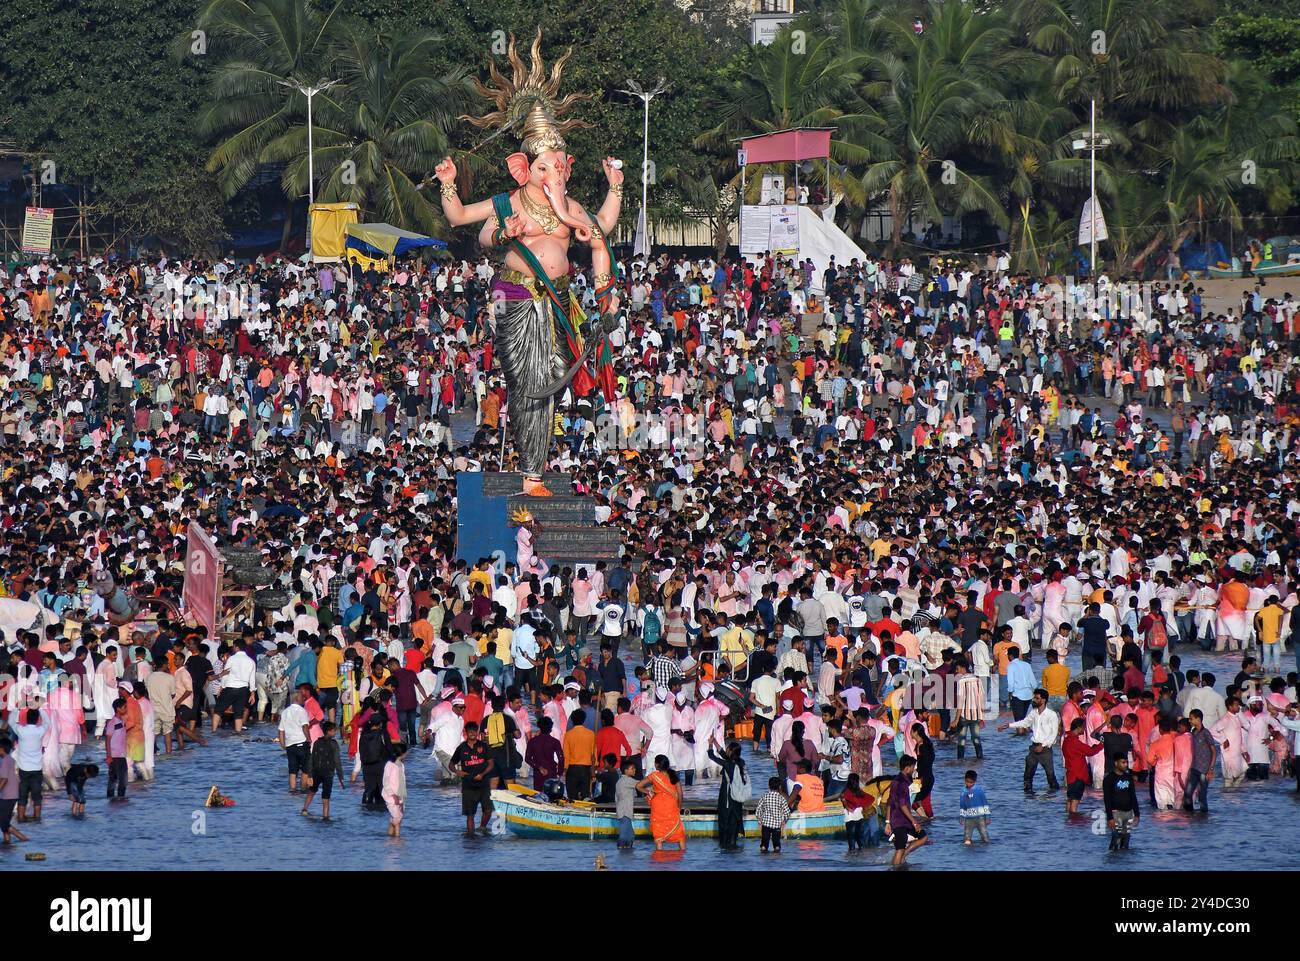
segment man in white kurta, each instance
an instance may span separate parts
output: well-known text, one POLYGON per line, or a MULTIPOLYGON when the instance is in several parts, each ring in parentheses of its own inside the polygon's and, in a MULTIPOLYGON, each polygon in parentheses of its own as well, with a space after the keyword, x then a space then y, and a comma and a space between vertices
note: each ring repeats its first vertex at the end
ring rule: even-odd
POLYGON ((1246 770, 1245 729, 1239 701, 1234 698, 1227 706, 1227 711, 1211 729, 1211 733, 1222 746, 1221 763, 1226 787, 1240 784, 1244 778, 1246 770))

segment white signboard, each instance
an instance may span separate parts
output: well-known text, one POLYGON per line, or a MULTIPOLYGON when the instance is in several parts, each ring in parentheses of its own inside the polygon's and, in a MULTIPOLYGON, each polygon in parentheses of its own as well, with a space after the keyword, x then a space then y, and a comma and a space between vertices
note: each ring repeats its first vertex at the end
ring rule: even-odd
POLYGON ((799 250, 799 226, 798 222, 799 210, 797 205, 778 205, 770 207, 770 220, 768 249, 775 253, 797 254, 799 250))
POLYGON ((743 149, 738 149, 737 154, 737 162, 738 166, 743 167, 747 166, 747 150, 743 149))
POLYGON ((742 256, 761 254, 768 249, 770 229, 770 215, 771 207, 759 205, 746 205, 741 207, 740 222, 740 251, 742 256))
POLYGON ((793 16, 778 15, 774 16, 754 16, 751 21, 751 44, 769 45, 774 42, 781 28, 792 22, 793 16))
POLYGON ((1093 213, 1094 203, 1096 203, 1096 238, 1098 242, 1108 239, 1108 234, 1103 212, 1098 199, 1092 196, 1085 204, 1081 216, 1078 235, 1078 246, 1090 246, 1093 241, 1093 213))

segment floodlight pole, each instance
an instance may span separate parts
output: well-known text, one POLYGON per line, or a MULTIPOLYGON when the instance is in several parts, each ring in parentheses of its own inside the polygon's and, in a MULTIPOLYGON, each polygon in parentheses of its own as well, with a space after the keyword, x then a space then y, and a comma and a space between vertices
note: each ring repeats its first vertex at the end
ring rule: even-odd
POLYGON ((307 85, 293 80, 278 80, 278 84, 297 91, 305 96, 307 101, 307 127, 309 182, 308 181, 309 205, 307 224, 307 254, 312 254, 311 208, 314 204, 314 156, 312 100, 314 96, 338 84, 338 80, 320 80, 314 85, 307 85))
POLYGON ((637 97, 643 101, 644 107, 643 136, 643 162, 641 170, 642 188, 642 199, 641 216, 646 218, 645 252, 648 257, 650 244, 648 234, 648 193, 649 171, 648 146, 650 102, 656 97, 666 92, 671 87, 661 76, 651 90, 645 90, 636 80, 628 79, 626 88, 619 91, 630 96, 637 97))

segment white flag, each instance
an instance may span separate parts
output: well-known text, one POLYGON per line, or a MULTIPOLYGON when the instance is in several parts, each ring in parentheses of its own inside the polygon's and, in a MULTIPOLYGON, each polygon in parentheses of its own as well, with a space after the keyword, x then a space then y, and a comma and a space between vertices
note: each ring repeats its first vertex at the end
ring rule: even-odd
POLYGON ((1099 200, 1094 196, 1085 202, 1079 225, 1078 242, 1079 246, 1090 246, 1093 241, 1093 213, 1095 204, 1095 217, 1096 235, 1095 239, 1099 242, 1108 239, 1108 235, 1104 215, 1099 200))
POLYGON ((642 255, 649 256, 649 249, 647 231, 646 212, 644 206, 640 210, 638 217, 634 241, 634 247, 633 252, 634 256, 642 255))

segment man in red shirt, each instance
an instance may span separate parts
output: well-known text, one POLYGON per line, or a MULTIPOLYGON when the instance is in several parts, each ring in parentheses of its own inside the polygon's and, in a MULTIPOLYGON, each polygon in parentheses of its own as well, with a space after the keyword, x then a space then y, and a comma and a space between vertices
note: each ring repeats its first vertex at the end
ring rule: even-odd
POLYGON ((1083 737, 1085 722, 1082 717, 1076 717, 1071 723, 1069 732, 1061 744, 1065 767, 1065 778, 1067 785, 1066 815, 1077 814, 1079 803, 1087 786, 1091 779, 1091 774, 1087 759, 1103 750, 1104 744, 1099 740, 1090 747, 1085 743, 1083 737))
POLYGON ((890 639, 897 638, 902 630, 901 625, 891 617, 887 611, 880 620, 873 622, 869 625, 873 635, 879 637, 883 632, 888 631, 890 639))
POLYGON ((619 761, 614 768, 621 769, 623 759, 632 756, 633 752, 629 743, 623 732, 616 724, 614 712, 608 709, 603 709, 600 714, 601 727, 596 736, 596 759, 602 759, 609 754, 615 755, 619 761))
POLYGON ((465 710, 464 717, 465 723, 481 724, 485 711, 486 706, 484 701, 482 679, 475 677, 469 680, 469 689, 465 696, 465 710))

